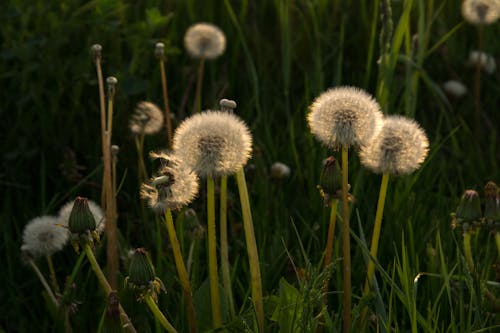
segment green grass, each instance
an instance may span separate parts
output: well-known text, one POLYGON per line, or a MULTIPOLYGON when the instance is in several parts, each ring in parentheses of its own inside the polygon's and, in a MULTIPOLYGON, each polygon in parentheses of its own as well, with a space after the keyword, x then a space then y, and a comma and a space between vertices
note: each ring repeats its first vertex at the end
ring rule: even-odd
MULTIPOLYGON (((430 154, 422 168, 412 175, 391 179, 385 207, 377 269, 378 290, 368 299, 360 300, 373 222, 381 177, 362 169, 355 154, 350 154, 350 181, 356 201, 352 215, 352 265, 353 305, 369 302, 371 311, 378 315, 377 332, 471 332, 494 331, 500 320, 466 268, 460 231, 450 229, 450 213, 455 211, 461 192, 469 187, 480 191, 489 179, 500 183, 498 134, 500 95, 500 72, 482 76, 482 105, 492 127, 474 132, 473 68, 466 66, 469 51, 477 47, 476 28, 462 21, 459 1, 392 0, 392 22, 381 22, 377 5, 387 0, 205 1, 36 1, 8 0, 0 5, 0 62, 1 170, 0 261, 3 266, 0 278, 0 332, 53 332, 54 322, 37 276, 19 260, 23 227, 30 219, 43 214, 56 214, 61 205, 78 194, 99 201, 102 170, 97 83, 89 46, 102 43, 104 75, 118 77, 113 139, 120 146, 119 163, 118 225, 123 259, 130 248, 145 247, 151 254, 157 272, 169 293, 160 295, 160 308, 180 332, 187 330, 182 296, 166 234, 149 211, 143 220, 137 184, 137 164, 134 140, 128 129, 128 119, 136 103, 146 99, 162 105, 161 78, 153 47, 157 41, 165 42, 171 110, 176 114, 175 126, 190 113, 195 91, 197 63, 183 51, 183 33, 190 24, 203 20, 218 24, 227 36, 227 50, 221 58, 206 63, 202 109, 215 108, 220 97, 238 101, 236 112, 251 126, 255 151, 246 172, 261 267, 268 332, 307 332, 315 325, 321 301, 317 294, 325 274, 320 265, 326 240, 329 213, 317 190, 322 160, 331 154, 311 136, 305 118, 308 106, 319 93, 335 85, 359 85, 378 97, 386 113, 413 116, 427 132, 431 143, 430 154), (441 89, 443 81, 458 79, 465 83, 470 92, 460 100, 448 98, 441 89), (292 173, 289 179, 278 181, 270 178, 269 166, 279 160, 291 166, 292 173), (73 163, 83 167, 75 177, 66 177, 60 166, 73 163), (294 269, 310 274, 308 279, 299 279, 294 269)), ((228 178, 228 199, 231 276, 239 318, 227 325, 235 332, 253 331, 249 267, 241 224, 242 219, 235 178, 228 178)), ((95 331, 106 305, 88 263, 84 261, 76 277, 70 300, 79 304, 77 313, 70 316, 75 332, 95 331)), ((205 239, 197 242, 191 276, 200 330, 211 329, 205 239)), ((481 283, 498 297, 500 293, 492 263, 499 262, 493 237, 484 231, 473 237, 472 245, 481 283)), ((326 326, 334 332, 341 328, 342 298, 341 246, 337 232, 326 326)), ((140 332, 156 331, 158 327, 144 304, 137 304, 131 291, 120 290, 123 306, 140 332)), ((69 276, 78 257, 69 246, 53 257, 60 285, 69 276)), ((484 29, 484 49, 499 58, 499 22, 484 29)), ((145 138, 145 152, 167 146, 164 130, 158 136, 145 138)), ((176 224, 185 259, 191 243, 185 224, 176 224)), ((205 191, 192 205, 205 224, 205 191)), ((125 258, 121 265, 120 283, 127 273, 125 258)), ((100 247, 96 258, 103 264, 106 256, 100 247)), ((48 273, 45 261, 38 261, 43 273, 48 273)), ((359 315, 360 305, 352 312, 359 315)))

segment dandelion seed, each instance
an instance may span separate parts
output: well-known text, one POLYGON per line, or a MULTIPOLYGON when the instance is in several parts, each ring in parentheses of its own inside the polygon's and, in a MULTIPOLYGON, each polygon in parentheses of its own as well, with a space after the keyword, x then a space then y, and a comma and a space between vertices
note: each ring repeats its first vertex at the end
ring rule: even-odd
POLYGON ((186 32, 184 38, 184 42, 186 50, 193 58, 204 59, 214 59, 220 56, 225 51, 226 43, 226 39, 224 33, 215 25, 207 23, 199 23, 191 26, 186 32))
POLYGON ((141 198, 147 200, 148 206, 158 212, 163 213, 167 208, 174 210, 179 209, 188 204, 195 198, 198 192, 198 179, 195 173, 180 160, 175 156, 164 153, 151 153, 150 156, 154 159, 160 161, 161 166, 152 178, 148 181, 142 184, 140 191, 141 198))
POLYGON ((173 144, 174 150, 179 157, 194 171, 201 177, 214 177, 233 174, 245 165, 251 155, 252 147, 252 138, 249 130, 245 123, 238 117, 231 113, 216 111, 208 111, 194 115, 187 119, 179 125, 174 135, 173 144))
POLYGON ((378 133, 383 115, 377 102, 367 93, 359 88, 351 87, 336 87, 328 90, 317 97, 310 107, 310 111, 307 118, 311 132, 315 135, 317 139, 330 148, 336 149, 341 146, 348 147, 352 146, 361 147, 367 144, 372 137, 378 133))
POLYGON ((67 242, 69 237, 69 233, 67 229, 59 225, 60 221, 56 216, 41 216, 30 220, 23 230, 23 244, 20 250, 34 258, 38 257, 51 255, 56 252, 62 249, 67 242))
POLYGON ((384 119, 382 128, 379 134, 373 140, 370 144, 362 148, 360 152, 361 163, 366 167, 377 173, 387 173, 393 175, 399 175, 408 174, 418 169, 427 156, 429 143, 425 133, 419 125, 413 120, 400 116, 389 116, 384 119))
POLYGON ((136 108, 129 121, 129 127, 132 133, 137 135, 142 134, 150 135, 159 132, 163 126, 163 122, 164 118, 163 113, 156 105, 150 102, 143 101, 138 103, 136 108))
POLYGON ((491 24, 495 22, 499 19, 500 15, 500 0, 465 0, 462 4, 462 14, 465 20, 472 24, 491 24))
MULTIPOLYGON (((93 201, 87 199, 87 203, 90 210, 95 220, 96 224, 96 230, 100 233, 104 232, 105 226, 105 218, 104 213, 100 206, 93 201)), ((60 223, 68 228, 69 225, 69 219, 74 206, 75 200, 72 200, 60 208, 59 213, 60 223)))

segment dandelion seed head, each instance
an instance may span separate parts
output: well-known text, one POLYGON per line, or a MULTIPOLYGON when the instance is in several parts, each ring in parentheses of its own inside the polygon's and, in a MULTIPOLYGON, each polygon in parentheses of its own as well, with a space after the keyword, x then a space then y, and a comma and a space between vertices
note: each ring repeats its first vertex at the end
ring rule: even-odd
POLYGON ((389 116, 384 119, 382 128, 378 135, 373 138, 372 142, 361 149, 360 154, 361 163, 366 167, 377 173, 388 173, 394 175, 401 175, 408 174, 418 169, 427 156, 429 143, 426 134, 416 122, 408 118, 400 116, 389 116))
POLYGON ((33 219, 28 222, 23 231, 23 244, 20 250, 34 258, 50 255, 62 249, 67 242, 69 237, 69 231, 61 225, 59 225, 60 221, 56 216, 41 216, 33 219))
POLYGON ((462 4, 462 15, 466 21, 472 24, 491 24, 495 22, 499 19, 500 15, 500 0, 465 0, 462 4))
MULTIPOLYGON (((88 206, 95 220, 96 224, 96 230, 100 233, 104 232, 105 226, 105 218, 104 213, 102 209, 98 204, 91 200, 87 200, 88 206)), ((69 218, 74 205, 74 199, 61 207, 59 211, 59 215, 60 223, 65 226, 69 226, 69 218)))
POLYGON ((284 179, 290 176, 291 172, 291 170, 289 166, 281 162, 276 162, 271 165, 270 169, 271 173, 271 177, 277 179, 284 179))
POLYGON ((163 126, 163 122, 164 118, 163 113, 158 106, 150 102, 143 101, 138 103, 129 121, 129 127, 132 133, 136 135, 143 134, 151 135, 156 133, 161 130, 163 126))
POLYGON ((460 98, 464 96, 467 92, 467 88, 466 87, 462 82, 454 80, 449 80, 444 83, 443 86, 444 91, 449 95, 455 98, 460 98))
POLYGON ((206 59, 214 59, 220 56, 225 51, 226 43, 226 39, 224 34, 221 29, 214 25, 209 23, 199 23, 189 27, 184 36, 184 42, 186 50, 193 58, 206 59))
POLYGON ((373 136, 377 134, 380 129, 381 120, 383 116, 380 107, 373 97, 361 89, 353 87, 339 87, 330 89, 318 96, 309 108, 310 112, 307 116, 308 123, 312 133, 320 141, 328 147, 336 149, 342 146, 348 147, 352 146, 359 147, 366 145, 373 136))
POLYGON ((149 207, 159 213, 163 212, 167 209, 177 210, 193 201, 198 192, 198 178, 194 172, 181 160, 170 154, 160 152, 150 153, 151 158, 159 161, 161 165, 152 178, 141 185, 140 193, 140 197, 147 201, 149 207))
POLYGON ((252 138, 249 130, 245 123, 238 117, 232 113, 217 111, 206 111, 194 115, 182 122, 175 132, 173 142, 173 147, 177 155, 201 177, 215 177, 233 174, 246 164, 251 155, 252 149, 252 138))

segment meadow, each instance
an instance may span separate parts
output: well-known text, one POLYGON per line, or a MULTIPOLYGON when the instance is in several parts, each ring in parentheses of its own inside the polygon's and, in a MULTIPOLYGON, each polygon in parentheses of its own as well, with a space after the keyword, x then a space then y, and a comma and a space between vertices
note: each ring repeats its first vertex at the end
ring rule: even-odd
MULTIPOLYGON (((384 115, 400 115, 416 120, 429 138, 429 152, 421 166, 411 174, 391 177, 388 186, 375 271, 376 283, 367 295, 364 290, 381 177, 362 166, 356 152, 349 155, 352 312, 351 330, 371 332, 495 332, 500 326, 500 244, 496 244, 495 222, 486 226, 486 218, 469 233, 451 224, 465 190, 476 190, 485 211, 484 186, 490 181, 500 183, 500 145, 499 140, 500 70, 479 68, 470 58, 470 52, 480 49, 500 61, 500 22, 478 26, 463 19, 460 0, 190 0, 173 1, 77 0, 46 1, 6 0, 0 4, 1 159, 0 274, 0 332, 81 332, 122 331, 111 325, 106 296, 82 248, 78 254, 70 244, 51 256, 56 280, 62 292, 55 294, 63 311, 57 309, 37 275, 22 256, 23 230, 29 221, 41 215, 57 215, 61 207, 79 196, 101 203, 104 170, 99 85, 91 46, 102 45, 102 75, 117 77, 114 99, 112 144, 119 147, 116 165, 116 199, 118 256, 117 295, 137 332, 162 332, 162 325, 133 290, 127 287, 131 250, 144 247, 166 292, 158 293, 158 307, 179 333, 191 331, 169 235, 157 215, 139 196, 142 171, 135 138, 128 124, 139 101, 150 101, 163 109, 162 75, 154 45, 163 43, 169 103, 173 130, 194 112, 199 64, 184 48, 185 31, 197 22, 210 22, 225 32, 225 53, 204 63, 201 110, 218 110, 221 98, 237 102, 234 113, 248 125, 252 138, 252 155, 244 167, 258 255, 263 294, 264 332, 344 332, 342 209, 339 203, 331 266, 323 267, 331 211, 318 189, 326 157, 333 156, 340 162, 342 155, 317 141, 306 120, 314 99, 331 87, 356 86, 374 96, 384 115), (464 95, 451 91, 445 84, 449 79, 461 82, 468 89, 464 95), (289 175, 277 175, 270 167, 277 161, 290 167, 289 175), (463 241, 470 234, 471 258, 463 241), (327 293, 322 285, 329 280, 327 293)), ((227 304, 225 287, 221 287, 222 328, 214 329, 207 256, 207 184, 201 179, 198 197, 187 206, 173 211, 176 233, 189 274, 198 332, 258 332, 248 251, 246 214, 241 208, 237 177, 227 177, 227 205, 230 275, 234 305, 227 304), (191 207, 197 215, 185 214, 191 207)), ((157 168, 147 153, 168 148, 167 133, 164 126, 157 134, 144 136, 142 155, 147 176, 157 168)), ((105 233, 93 249, 98 263, 107 275, 107 237, 105 233)), ((41 274, 54 286, 47 259, 42 257, 35 260, 41 274)), ((219 225, 220 182, 215 182, 217 229, 219 225)))

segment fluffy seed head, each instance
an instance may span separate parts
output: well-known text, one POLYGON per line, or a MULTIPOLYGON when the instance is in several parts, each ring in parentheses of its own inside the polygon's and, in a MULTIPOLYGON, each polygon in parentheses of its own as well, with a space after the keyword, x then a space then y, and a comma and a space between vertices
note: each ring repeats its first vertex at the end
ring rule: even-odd
POLYGON ((281 162, 276 162, 271 165, 270 169, 271 173, 271 177, 275 179, 284 179, 289 177, 291 173, 291 170, 289 166, 281 162))
POLYGON ((462 14, 465 20, 472 24, 491 24, 495 22, 499 19, 500 15, 500 0, 465 0, 462 4, 462 14))
POLYGON ((450 81, 446 81, 443 85, 444 91, 450 96, 454 98, 460 98, 464 96, 467 92, 467 88, 462 82, 454 80, 448 80, 450 81))
POLYGON ((317 97, 310 107, 310 111, 307 118, 311 132, 315 135, 317 139, 330 148, 336 149, 342 146, 348 147, 352 146, 361 147, 367 144, 372 137, 377 134, 380 129, 381 120, 383 116, 378 103, 367 93, 359 88, 351 87, 336 87, 328 90, 317 97))
POLYGON ((233 174, 246 164, 251 155, 252 147, 252 138, 249 130, 245 123, 238 117, 231 113, 216 111, 206 111, 194 115, 183 121, 175 131, 173 142, 173 148, 177 155, 201 177, 215 177, 233 174))
MULTIPOLYGON (((100 233, 104 232, 105 226, 105 218, 104 213, 100 206, 93 201, 87 199, 87 203, 90 210, 95 220, 96 224, 96 230, 100 233)), ((75 200, 72 200, 60 208, 59 215, 60 223, 65 226, 69 226, 69 218, 75 202, 75 200)))
POLYGON ((42 217, 37 217, 28 222, 23 231, 23 244, 20 250, 34 258, 42 256, 50 255, 62 249, 67 242, 69 237, 69 233, 67 229, 62 226, 58 225, 60 222, 58 218, 54 216, 40 216, 42 217))
POLYGON ((168 208, 174 210, 179 209, 193 201, 198 192, 198 179, 196 175, 188 166, 175 156, 160 152, 156 153, 150 153, 151 158, 160 162, 160 167, 150 180, 142 184, 140 191, 141 198, 145 199, 150 207, 159 213, 163 212, 168 208))
POLYGON ((225 51, 226 43, 226 39, 224 33, 215 25, 207 23, 200 23, 190 26, 184 35, 184 44, 187 51, 193 58, 204 59, 214 59, 220 56, 225 51))
POLYGON ((163 123, 164 118, 163 113, 156 105, 150 102, 143 101, 138 103, 129 121, 129 127, 132 133, 136 135, 143 134, 151 135, 156 133, 162 129, 163 123))
POLYGON ((401 175, 408 174, 418 169, 427 156, 429 143, 425 133, 419 125, 413 120, 400 116, 389 116, 384 119, 382 128, 378 135, 374 137, 371 143, 361 149, 360 154, 361 163, 366 167, 377 173, 388 173, 394 175, 401 175))

